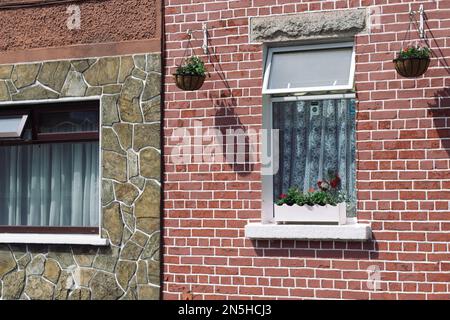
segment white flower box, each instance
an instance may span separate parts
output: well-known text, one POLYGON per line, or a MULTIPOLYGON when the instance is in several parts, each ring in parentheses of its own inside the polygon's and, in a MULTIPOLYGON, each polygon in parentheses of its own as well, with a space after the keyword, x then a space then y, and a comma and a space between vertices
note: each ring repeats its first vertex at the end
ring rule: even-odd
POLYGON ((274 204, 274 220, 278 223, 316 223, 337 224, 341 225, 346 223, 346 203, 339 203, 337 206, 328 205, 322 206, 317 205, 311 206, 303 205, 305 206, 294 205, 290 206, 285 204, 281 206, 274 204))

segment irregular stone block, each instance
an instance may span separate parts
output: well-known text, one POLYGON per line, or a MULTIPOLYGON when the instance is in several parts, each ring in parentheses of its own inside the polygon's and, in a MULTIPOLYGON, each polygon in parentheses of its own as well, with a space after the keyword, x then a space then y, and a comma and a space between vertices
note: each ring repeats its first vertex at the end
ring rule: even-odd
POLYGON ((136 123, 137 122, 142 122, 142 115, 139 103, 139 98, 142 92, 143 86, 142 81, 134 78, 128 77, 123 85, 121 94, 118 101, 120 116, 123 121, 136 123))
POLYGON ((70 61, 52 61, 50 62, 44 62, 38 76, 38 81, 48 87, 60 93, 63 86, 68 73, 70 69, 70 61))
POLYGON ((139 124, 135 125, 133 146, 135 151, 140 151, 140 149, 150 146, 160 150, 160 123, 155 123, 153 124, 139 124))
POLYGON ((141 258, 144 259, 154 259, 155 255, 158 251, 160 247, 160 232, 155 232, 150 238, 142 254, 141 258))
POLYGON ((133 289, 129 289, 125 294, 120 300, 137 300, 137 296, 135 290, 133 289))
POLYGON ((31 254, 29 253, 24 254, 21 258, 17 260, 17 264, 20 270, 21 270, 25 269, 28 264, 31 260, 31 254))
POLYGON ((10 93, 13 94, 18 92, 18 91, 14 85, 11 80, 6 80, 6 84, 10 93))
POLYGON ((127 77, 131 75, 134 68, 134 61, 132 57, 130 56, 124 56, 126 57, 121 57, 120 66, 119 77, 118 81, 120 82, 118 83, 123 83, 127 77))
POLYGON ((103 151, 103 159, 102 163, 103 171, 103 177, 109 179, 114 179, 121 182, 127 182, 127 157, 111 151, 103 151))
POLYGON ((55 290, 55 300, 66 300, 68 296, 69 291, 73 288, 75 283, 73 279, 72 274, 66 271, 62 271, 55 290))
POLYGON ((124 292, 120 288, 116 280, 114 275, 100 271, 95 274, 95 275, 91 281, 90 286, 92 294, 92 300, 114 300, 120 297, 124 292))
POLYGON ((132 138, 133 130, 132 125, 124 123, 113 123, 113 128, 119 138, 120 143, 122 147, 126 150, 127 150, 132 147, 132 138))
POLYGON ((74 276, 73 276, 76 286, 81 286, 88 287, 90 281, 96 272, 96 270, 95 269, 87 268, 77 268, 74 273, 74 276))
POLYGON ((9 101, 11 97, 10 96, 9 90, 6 81, 0 81, 0 101, 9 101))
POLYGON ((85 79, 89 85, 94 86, 100 86, 104 85, 117 83, 119 68, 120 59, 116 57, 108 57, 106 58, 101 58, 88 69, 84 73, 85 79))
POLYGON ((28 87, 27 87, 21 90, 17 93, 13 95, 12 96, 12 100, 16 101, 23 100, 34 100, 51 99, 55 99, 59 97, 59 94, 44 87, 38 84, 28 87))
POLYGON ((111 243, 115 245, 120 245, 122 236, 123 228, 123 224, 120 211, 119 204, 113 203, 108 207, 103 209, 103 226, 108 232, 111 243))
POLYGON ((116 274, 119 285, 125 290, 127 290, 129 282, 136 270, 136 264, 135 262, 125 261, 119 261, 116 268, 116 274))
POLYGON ((102 197, 101 195, 102 200, 102 204, 103 206, 107 205, 113 201, 115 200, 113 185, 112 181, 103 179, 102 182, 102 197))
POLYGON ((131 240, 137 244, 142 247, 146 247, 145 246, 149 238, 147 235, 139 231, 136 231, 131 238, 131 240))
POLYGON ((139 79, 144 80, 146 79, 146 75, 148 75, 143 71, 139 69, 134 69, 132 73, 132 76, 139 79))
POLYGON ((141 190, 143 190, 145 186, 145 181, 147 180, 141 176, 134 176, 136 177, 132 177, 129 179, 131 183, 132 183, 136 186, 141 190))
POLYGON ((19 271, 17 272, 13 272, 6 275, 3 279, 3 294, 2 299, 9 300, 19 299, 24 287, 25 283, 25 272, 23 271, 19 271))
POLYGON ((94 247, 76 246, 75 245, 72 249, 74 256, 74 258, 78 265, 84 267, 88 267, 92 266, 92 264, 96 256, 98 249, 94 247))
POLYGON ((59 278, 59 277, 61 270, 58 264, 55 260, 50 259, 45 262, 45 267, 43 276, 48 280, 56 284, 59 278))
POLYGON ((101 100, 102 116, 102 124, 105 125, 111 125, 120 121, 117 106, 118 96, 102 96, 101 100))
POLYGON ((49 252, 47 257, 55 260, 58 261, 62 268, 66 268, 71 267, 76 265, 75 261, 74 261, 72 253, 70 247, 62 245, 56 245, 50 247, 50 252, 49 252))
POLYGON ((119 94, 121 92, 122 86, 119 84, 111 84, 113 85, 108 85, 103 88, 103 94, 119 94))
POLYGON ((82 74, 78 72, 70 71, 65 82, 61 92, 62 96, 71 97, 80 97, 85 96, 86 91, 88 87, 83 78, 82 74))
POLYGON ((20 89, 35 83, 40 68, 40 64, 20 64, 15 66, 11 75, 11 79, 17 89, 20 89))
POLYGON ((138 299, 141 300, 158 300, 160 296, 159 291, 160 293, 159 287, 152 286, 148 285, 139 285, 138 288, 138 299))
POLYGON ((140 69, 145 71, 146 67, 146 59, 145 55, 134 55, 133 57, 135 66, 140 69))
POLYGON ((148 101, 144 102, 143 101, 141 105, 144 116, 144 121, 148 122, 152 122, 161 121, 161 99, 159 94, 157 97, 155 97, 148 101))
POLYGON ((250 21, 250 42, 266 42, 296 40, 328 38, 343 38, 350 37, 365 29, 367 13, 365 9, 349 9, 347 10, 339 10, 301 13, 297 14, 282 15, 278 15, 267 17, 253 17, 250 21))
POLYGON ((0 280, 6 274, 16 268, 16 263, 14 258, 8 246, 4 245, 0 245, 0 280))
POLYGON ((79 288, 72 291, 68 298, 68 300, 90 300, 91 294, 90 290, 85 288, 79 288))
POLYGON ((102 93, 102 87, 88 87, 86 91, 85 96, 100 96, 102 93))
POLYGON ((125 245, 120 254, 120 258, 126 260, 130 260, 134 261, 138 260, 138 259, 140 255, 143 250, 143 248, 139 246, 135 243, 133 241, 129 240, 125 245))
POLYGON ((139 160, 140 174, 146 178, 160 180, 161 174, 161 155, 157 149, 151 148, 146 148, 141 150, 139 160))
POLYGON ((129 206, 131 206, 136 198, 139 194, 139 192, 137 188, 133 185, 129 183, 120 184, 116 182, 114 186, 116 199, 124 203, 129 206))
POLYGON ((38 276, 28 276, 26 284, 24 291, 29 298, 33 300, 49 300, 53 298, 54 289, 54 285, 49 282, 38 276))
POLYGON ((148 234, 151 234, 155 232, 160 230, 160 219, 158 218, 137 218, 136 221, 136 228, 148 234))
POLYGON ((161 94, 161 75, 157 73, 149 73, 146 80, 144 90, 142 96, 142 101, 146 101, 157 96, 161 94))
POLYGON ((75 60, 71 61, 71 62, 73 66, 76 71, 82 73, 88 69, 90 65, 88 60, 86 59, 82 59, 84 60, 75 60))
POLYGON ((104 247, 100 248, 98 253, 94 261, 93 266, 94 268, 102 270, 109 272, 114 272, 115 267, 118 259, 119 257, 119 249, 116 247, 104 247))
POLYGON ((102 131, 102 149, 105 150, 117 152, 117 153, 125 155, 126 153, 122 148, 119 142, 119 140, 112 128, 103 128, 102 131))
POLYGON ((148 278, 149 282, 153 284, 158 285, 160 284, 160 263, 157 261, 152 260, 148 260, 147 262, 148 268, 148 278))
POLYGON ((135 216, 138 218, 160 218, 160 194, 161 196, 160 190, 160 186, 155 183, 156 182, 151 181, 147 181, 143 192, 140 196, 136 201, 135 206, 135 216))
POLYGON ((138 160, 138 156, 134 151, 130 149, 127 153, 128 167, 128 178, 130 179, 139 175, 138 160))
POLYGON ((135 226, 135 219, 133 215, 133 211, 131 207, 129 212, 124 205, 121 205, 122 217, 125 224, 132 232, 134 232, 135 226))
POLYGON ((36 255, 28 266, 27 265, 26 271, 28 275, 42 275, 44 271, 45 261, 45 257, 42 255, 37 255, 37 257, 36 255))
POLYGON ((11 65, 0 65, 0 79, 7 79, 11 78, 11 74, 13 69, 13 66, 11 65))
POLYGON ((139 284, 147 284, 148 282, 147 268, 147 264, 145 261, 141 260, 139 260, 136 274, 137 282, 139 284))
POLYGON ((149 72, 154 72, 161 73, 161 55, 157 53, 153 53, 151 54, 147 54, 147 66, 146 71, 149 72))

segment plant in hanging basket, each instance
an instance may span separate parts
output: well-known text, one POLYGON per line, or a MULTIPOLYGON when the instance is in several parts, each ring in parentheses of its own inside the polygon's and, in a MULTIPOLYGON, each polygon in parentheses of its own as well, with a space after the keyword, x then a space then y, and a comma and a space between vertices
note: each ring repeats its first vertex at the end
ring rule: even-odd
POLYGON ((197 90, 201 88, 205 80, 206 76, 206 71, 204 62, 200 58, 196 56, 192 56, 187 58, 181 66, 179 66, 174 74, 175 82, 178 88, 188 91, 193 91, 197 90))
POLYGON ((403 49, 399 52, 397 58, 393 60, 396 70, 401 76, 409 78, 413 78, 418 77, 422 75, 426 72, 428 68, 430 63, 430 59, 431 51, 428 47, 415 46, 411 46, 403 49))

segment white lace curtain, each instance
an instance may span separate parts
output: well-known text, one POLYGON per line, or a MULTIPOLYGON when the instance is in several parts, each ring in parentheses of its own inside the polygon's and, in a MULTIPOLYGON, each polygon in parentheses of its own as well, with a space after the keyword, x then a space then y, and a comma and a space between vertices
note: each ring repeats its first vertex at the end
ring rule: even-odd
POLYGON ((19 226, 98 226, 99 222, 99 142, 83 142, 81 143, 57 143, 28 145, 0 146, 0 225, 19 226))
POLYGON ((342 188, 352 200, 356 200, 355 179, 355 105, 354 99, 334 99, 332 100, 277 102, 273 103, 273 129, 280 129, 280 158, 279 170, 274 179, 274 196, 276 200, 281 193, 286 193, 288 188, 294 186, 298 187, 305 192, 312 188, 317 189, 317 181, 327 177, 328 171, 338 173, 342 182, 342 188))

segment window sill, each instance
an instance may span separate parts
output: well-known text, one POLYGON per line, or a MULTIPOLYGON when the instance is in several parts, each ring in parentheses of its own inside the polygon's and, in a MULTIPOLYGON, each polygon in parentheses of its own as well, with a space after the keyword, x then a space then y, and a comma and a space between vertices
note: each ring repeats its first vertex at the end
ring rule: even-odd
POLYGON ((250 223, 245 226, 245 237, 251 239, 272 239, 309 240, 324 240, 347 241, 363 241, 371 239, 372 232, 369 224, 350 223, 343 225, 307 225, 279 224, 269 223, 265 224, 261 223, 250 223))
POLYGON ((108 239, 102 239, 99 235, 71 234, 29 234, 2 233, 0 236, 0 243, 17 244, 56 244, 79 245, 106 246, 109 244, 108 239))

